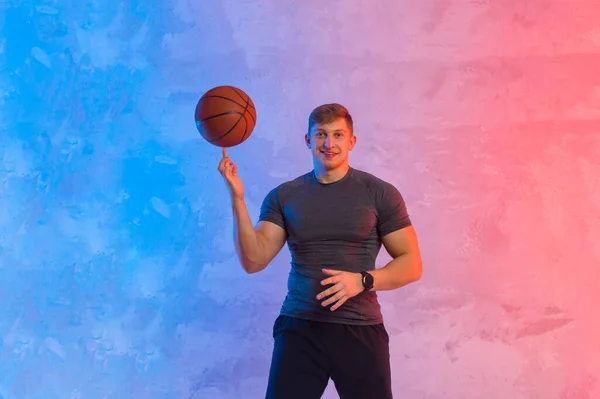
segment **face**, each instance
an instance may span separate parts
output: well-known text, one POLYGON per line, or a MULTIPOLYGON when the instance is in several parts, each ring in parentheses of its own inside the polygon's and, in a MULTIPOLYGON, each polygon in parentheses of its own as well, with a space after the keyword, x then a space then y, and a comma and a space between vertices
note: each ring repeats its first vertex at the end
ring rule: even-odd
POLYGON ((327 124, 314 125, 311 130, 305 137, 306 144, 312 153, 315 166, 320 165, 326 170, 333 170, 341 166, 346 166, 348 163, 348 154, 353 148, 356 142, 356 138, 351 132, 344 118, 339 118, 332 122, 327 124))

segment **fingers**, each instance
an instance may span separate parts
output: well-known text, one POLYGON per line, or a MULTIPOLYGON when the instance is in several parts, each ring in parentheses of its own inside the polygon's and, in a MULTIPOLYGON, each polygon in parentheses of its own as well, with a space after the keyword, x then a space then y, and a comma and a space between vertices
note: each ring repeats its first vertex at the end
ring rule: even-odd
POLYGON ((218 168, 219 172, 222 173, 223 173, 224 170, 227 162, 229 161, 230 163, 230 159, 228 155, 227 150, 225 147, 222 147, 222 158, 219 163, 218 168))
POLYGON ((224 158, 219 162, 218 169, 219 173, 223 174, 228 167, 232 164, 232 161, 228 158, 224 158))
POLYGON ((329 288, 323 291, 317 295, 317 299, 319 300, 323 298, 327 297, 337 292, 342 290, 344 286, 342 281, 341 283, 341 281, 329 288))
POLYGON ((326 300, 322 302, 322 306, 325 307, 329 305, 346 297, 346 295, 345 290, 340 290, 334 295, 333 295, 326 300))
POLYGON ((237 175, 237 166, 231 160, 228 155, 227 148, 222 147, 222 153, 223 157, 220 162, 218 166, 218 171, 225 177, 232 175, 237 175))
POLYGON ((323 272, 332 276, 321 281, 321 285, 330 285, 329 287, 321 292, 317 296, 317 301, 326 298, 321 304, 324 307, 334 304, 329 310, 333 311, 337 309, 345 303, 348 299, 357 295, 361 292, 358 288, 356 282, 356 273, 352 273, 328 269, 323 269, 323 272))
POLYGON ((332 311, 334 311, 344 304, 347 301, 348 297, 349 296, 343 296, 336 304, 329 309, 332 311))
POLYGON ((340 281, 341 280, 341 276, 335 276, 323 280, 321 281, 321 285, 325 285, 334 284, 340 281))
POLYGON ((237 167, 229 157, 225 157, 220 160, 218 167, 218 170, 222 175, 229 174, 229 172, 233 172, 235 174, 237 171, 237 167))
POLYGON ((322 269, 323 273, 334 277, 332 277, 328 278, 321 281, 321 285, 325 285, 337 283, 341 279, 342 275, 342 271, 327 269, 322 269))
POLYGON ((224 164, 219 167, 219 172, 220 172, 222 176, 228 180, 231 176, 235 176, 237 173, 237 166, 232 163, 231 161, 228 161, 223 163, 224 164))
POLYGON ((322 269, 323 273, 328 275, 333 276, 328 278, 321 281, 321 285, 325 285, 332 284, 336 283, 341 280, 343 271, 338 270, 326 269, 322 269))

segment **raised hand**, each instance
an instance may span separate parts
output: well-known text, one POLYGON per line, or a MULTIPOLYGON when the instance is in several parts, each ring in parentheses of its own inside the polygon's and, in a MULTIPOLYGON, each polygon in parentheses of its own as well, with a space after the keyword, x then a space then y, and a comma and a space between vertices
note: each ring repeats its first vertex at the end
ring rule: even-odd
POLYGON ((336 270, 327 269, 323 269, 324 274, 331 276, 321 281, 321 285, 333 285, 316 296, 318 300, 328 297, 325 301, 322 302, 322 306, 327 306, 335 302, 335 303, 330 310, 333 311, 337 309, 350 298, 355 296, 364 290, 361 274, 336 270))
POLYGON ((242 182, 238 174, 238 168, 229 157, 226 148, 222 148, 222 154, 223 156, 219 164, 218 169, 219 173, 223 176, 229 188, 232 200, 244 198, 244 190, 242 182))

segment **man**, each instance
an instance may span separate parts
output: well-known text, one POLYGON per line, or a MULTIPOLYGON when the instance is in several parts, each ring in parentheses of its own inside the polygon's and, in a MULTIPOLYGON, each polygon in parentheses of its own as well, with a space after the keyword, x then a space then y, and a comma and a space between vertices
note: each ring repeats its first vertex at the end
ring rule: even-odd
POLYGON ((244 202, 244 190, 235 165, 224 150, 219 169, 229 186, 233 207, 236 251, 243 267, 248 273, 256 273, 266 268, 287 241, 292 260, 288 283, 288 293, 273 328, 274 347, 266 398, 271 399, 315 399, 321 397, 331 378, 341 399, 392 399, 388 333, 384 326, 376 291, 397 289, 421 278, 422 269, 419 246, 402 196, 394 186, 372 175, 349 166, 348 155, 356 143, 351 114, 340 104, 326 104, 316 108, 310 115, 305 144, 312 154, 314 168, 311 172, 275 187, 263 200, 258 225, 253 226, 244 202), (382 268, 375 269, 375 261, 382 244, 393 259, 382 268))

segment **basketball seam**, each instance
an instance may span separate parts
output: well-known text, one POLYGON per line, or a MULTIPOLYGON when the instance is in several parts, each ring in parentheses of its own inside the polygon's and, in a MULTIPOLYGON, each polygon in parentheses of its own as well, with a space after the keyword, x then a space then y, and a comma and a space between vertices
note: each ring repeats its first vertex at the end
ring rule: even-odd
POLYGON ((233 87, 234 86, 229 86, 241 99, 247 103, 247 105, 250 105, 251 108, 254 109, 256 108, 254 106, 249 104, 250 98, 249 95, 247 99, 244 98, 240 93, 237 88, 233 87))
MULTIPOLYGON (((243 100, 243 98, 239 92, 233 87, 231 86, 226 86, 231 88, 242 100, 246 102, 246 105, 242 105, 242 104, 228 97, 221 96, 217 95, 207 95, 203 96, 203 100, 205 98, 218 98, 230 101, 237 105, 241 107, 244 107, 244 112, 245 114, 248 109, 248 105, 249 106, 256 112, 255 107, 248 102, 250 102, 250 98, 249 96, 247 100, 243 100)), ((254 115, 251 114, 253 113, 248 113, 251 117, 252 118, 254 123, 256 123, 256 119, 254 115)), ((218 115, 211 116, 213 117, 225 115, 226 114, 220 114, 218 115)), ((206 119, 201 120, 202 121, 206 119)))
POLYGON ((253 113, 248 112, 247 114, 251 116, 253 120, 254 123, 256 123, 256 118, 251 114, 253 113))
MULTIPOLYGON (((249 95, 247 99, 244 99, 243 97, 238 90, 238 89, 232 86, 229 86, 242 100, 246 102, 246 109, 244 112, 244 116, 246 113, 246 111, 249 105, 256 113, 256 110, 254 106, 250 104, 250 97, 249 95)), ((255 125, 256 123, 256 118, 250 113, 249 114, 252 118, 255 125)), ((247 119, 246 122, 247 124, 247 119)))
POLYGON ((249 103, 247 100, 243 113, 240 114, 240 117, 236 123, 230 128, 228 132, 224 134, 221 138, 223 138, 229 134, 239 123, 242 119, 243 117, 245 121, 245 128, 244 133, 241 139, 240 138, 240 142, 242 141, 246 133, 247 129, 247 120, 245 117, 245 113, 247 112, 249 104, 249 103))
POLYGON ((231 111, 225 114, 239 114, 240 116, 236 122, 227 132, 220 136, 216 138, 207 141, 210 143, 213 143, 227 136, 239 123, 239 122, 243 116, 243 114, 238 111, 231 111))
POLYGON ((245 107, 246 106, 230 98, 224 96, 212 95, 207 95, 202 97, 204 98, 202 99, 209 98, 218 98, 230 101, 241 107, 245 107))
POLYGON ((245 114, 241 116, 244 118, 245 124, 245 128, 244 133, 241 138, 240 141, 241 142, 243 142, 246 136, 248 129, 248 122, 246 118, 245 114))
MULTIPOLYGON (((242 116, 245 122, 245 127, 244 132, 241 138, 239 139, 238 144, 244 141, 245 138, 247 133, 248 127, 247 119, 246 119, 245 115, 242 114, 242 116)), ((213 141, 209 141, 213 144, 217 145, 219 144, 213 141)), ((241 117, 238 121, 239 124, 239 120, 240 122, 242 118, 241 117)), ((224 136, 220 137, 223 138, 224 138, 224 136)), ((237 122, 236 125, 237 127, 237 122)))
POLYGON ((222 113, 213 115, 202 119, 198 121, 201 123, 210 119, 226 115, 235 114, 239 114, 241 115, 239 111, 229 111, 222 113))

